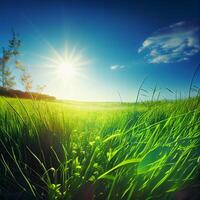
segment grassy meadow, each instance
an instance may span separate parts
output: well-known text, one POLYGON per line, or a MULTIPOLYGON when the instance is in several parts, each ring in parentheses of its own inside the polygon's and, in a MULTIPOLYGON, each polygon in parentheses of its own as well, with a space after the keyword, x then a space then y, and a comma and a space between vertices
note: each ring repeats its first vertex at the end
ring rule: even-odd
POLYGON ((4 98, 0 98, 0 199, 38 199, 61 200, 116 200, 120 199, 129 200, 182 199, 186 197, 189 199, 196 198, 199 185, 200 151, 200 98, 192 98, 185 100, 148 102, 135 104, 125 103, 90 103, 67 101, 51 101, 25 100, 4 98))

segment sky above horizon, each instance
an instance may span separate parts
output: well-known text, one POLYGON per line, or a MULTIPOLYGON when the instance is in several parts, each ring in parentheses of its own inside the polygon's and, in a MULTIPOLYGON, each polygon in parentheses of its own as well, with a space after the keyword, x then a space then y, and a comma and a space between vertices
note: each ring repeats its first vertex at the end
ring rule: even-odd
MULTIPOLYGON (((34 87, 37 85, 46 85, 44 92, 58 98, 89 101, 120 101, 120 95, 123 101, 135 101, 138 89, 143 80, 146 78, 143 88, 148 92, 143 91, 139 99, 144 100, 151 97, 155 86, 161 93, 160 98, 173 98, 176 96, 168 90, 176 91, 183 96, 187 95, 192 75, 200 61, 200 0, 178 0, 160 1, 156 0, 150 1, 138 0, 128 1, 78 1, 46 0, 40 1, 5 0, 1 0, 0 13, 0 46, 6 46, 11 36, 12 27, 19 34, 22 41, 20 60, 27 66, 29 72, 32 74, 34 87), (69 67, 65 64, 69 61, 76 67, 76 71, 63 70, 59 71, 60 62, 63 67, 69 67)), ((17 82, 16 88, 23 89, 19 80, 16 76, 17 82)), ((196 77, 195 85, 200 86, 200 78, 196 77)))

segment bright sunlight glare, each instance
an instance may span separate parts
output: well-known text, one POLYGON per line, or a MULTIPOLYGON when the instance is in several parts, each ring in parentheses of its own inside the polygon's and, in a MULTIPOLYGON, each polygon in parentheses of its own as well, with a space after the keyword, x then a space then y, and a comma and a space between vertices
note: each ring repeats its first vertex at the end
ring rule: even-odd
POLYGON ((91 61, 85 58, 85 57, 82 50, 75 47, 70 49, 68 46, 65 46, 65 50, 61 53, 56 50, 56 49, 49 44, 50 49, 52 52, 54 54, 48 57, 41 56, 49 62, 45 65, 49 67, 47 68, 51 68, 51 75, 54 80, 59 81, 59 83, 63 85, 67 84, 73 80, 74 79, 78 78, 84 74, 83 70, 87 65, 91 63, 91 61))
POLYGON ((57 78, 65 82, 66 81, 76 78, 79 74, 80 72, 81 74, 82 67, 86 66, 89 62, 89 61, 85 59, 82 53, 75 48, 74 47, 71 51, 67 48, 66 48, 63 55, 57 53, 56 56, 57 54, 55 61, 55 70, 57 78))
POLYGON ((58 75, 61 79, 64 78, 64 79, 67 78, 67 79, 72 78, 76 75, 76 66, 72 64, 74 63, 72 63, 64 62, 64 63, 59 64, 58 66, 57 73, 57 77, 58 75))
POLYGON ((51 45, 52 44, 45 39, 45 44, 47 44, 48 50, 48 56, 42 55, 35 55, 43 59, 42 69, 44 70, 43 78, 44 77, 48 78, 48 86, 45 90, 58 98, 74 98, 74 94, 79 95, 82 93, 83 89, 82 90, 83 82, 87 83, 88 79, 90 79, 90 72, 89 70, 93 61, 87 57, 85 52, 82 48, 75 46, 70 47, 70 45, 66 43, 63 48, 61 48, 58 50, 51 45))

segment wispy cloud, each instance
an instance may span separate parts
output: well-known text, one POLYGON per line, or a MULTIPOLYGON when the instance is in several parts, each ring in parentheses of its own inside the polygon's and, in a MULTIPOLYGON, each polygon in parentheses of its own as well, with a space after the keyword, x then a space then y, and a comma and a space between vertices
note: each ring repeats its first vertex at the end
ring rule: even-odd
POLYGON ((110 68, 110 70, 117 70, 125 68, 125 66, 123 65, 111 65, 110 68))
POLYGON ((143 42, 142 46, 138 49, 138 53, 144 53, 146 59, 148 63, 172 63, 187 60, 192 56, 196 54, 200 51, 200 43, 199 34, 200 30, 198 24, 191 22, 179 22, 168 27, 160 29, 154 33, 143 42))

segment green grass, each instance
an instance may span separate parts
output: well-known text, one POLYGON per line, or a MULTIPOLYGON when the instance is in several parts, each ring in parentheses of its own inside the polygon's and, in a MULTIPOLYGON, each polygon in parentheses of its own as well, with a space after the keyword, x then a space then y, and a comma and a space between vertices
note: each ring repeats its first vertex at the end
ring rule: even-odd
POLYGON ((200 109, 199 98, 192 98, 188 100, 151 102, 134 104, 104 103, 60 102, 49 102, 0 98, 0 199, 67 199, 97 200, 112 199, 140 199, 175 199, 181 189, 199 187, 200 145, 200 109))

